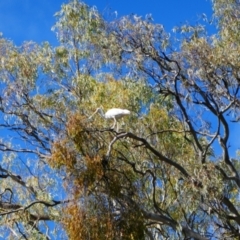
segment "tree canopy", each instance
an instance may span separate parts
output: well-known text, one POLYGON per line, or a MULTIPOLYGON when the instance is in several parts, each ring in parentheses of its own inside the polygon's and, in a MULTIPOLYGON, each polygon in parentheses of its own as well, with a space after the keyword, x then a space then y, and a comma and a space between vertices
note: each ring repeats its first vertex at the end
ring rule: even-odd
POLYGON ((134 239, 239 239, 240 213, 239 191, 240 187, 238 141, 240 105, 240 34, 240 2, 236 0, 213 0, 213 14, 211 22, 217 28, 214 35, 209 34, 203 25, 192 26, 188 25, 178 26, 175 30, 175 35, 167 33, 162 25, 155 23, 149 14, 145 18, 133 15, 107 20, 95 9, 78 0, 73 0, 63 5, 56 15, 56 23, 53 27, 60 44, 55 48, 46 42, 41 44, 30 42, 17 46, 2 36, 0 40, 0 135, 0 236, 10 239, 134 239), (100 105, 105 110, 116 107, 130 110, 131 114, 118 121, 119 130, 111 129, 112 122, 96 114, 92 119, 88 118, 100 105))

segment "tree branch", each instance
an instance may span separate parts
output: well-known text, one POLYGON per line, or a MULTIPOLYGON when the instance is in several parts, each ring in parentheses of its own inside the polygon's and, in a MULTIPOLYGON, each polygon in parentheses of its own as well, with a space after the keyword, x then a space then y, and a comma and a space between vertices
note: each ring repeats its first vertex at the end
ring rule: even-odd
POLYGON ((172 160, 164 156, 149 144, 146 139, 139 137, 133 134, 134 133, 126 132, 128 133, 123 133, 119 134, 116 136, 114 138, 110 143, 108 148, 108 152, 107 153, 106 158, 109 159, 113 144, 119 139, 127 137, 142 142, 147 149, 148 149, 156 156, 162 161, 173 166, 177 169, 186 177, 190 177, 190 176, 186 170, 180 165, 172 160))

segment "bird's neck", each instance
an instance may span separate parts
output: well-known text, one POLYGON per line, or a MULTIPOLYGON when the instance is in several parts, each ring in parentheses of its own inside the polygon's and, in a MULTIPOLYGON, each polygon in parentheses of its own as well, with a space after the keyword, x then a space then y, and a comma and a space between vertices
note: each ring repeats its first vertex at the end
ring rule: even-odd
POLYGON ((104 118, 105 118, 105 115, 102 108, 99 108, 98 111, 100 115, 104 118))

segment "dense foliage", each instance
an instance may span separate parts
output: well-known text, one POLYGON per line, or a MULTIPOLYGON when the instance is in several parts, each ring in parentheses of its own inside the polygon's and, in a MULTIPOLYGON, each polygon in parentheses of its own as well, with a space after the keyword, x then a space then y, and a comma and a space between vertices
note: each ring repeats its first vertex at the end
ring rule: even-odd
POLYGON ((214 13, 212 23, 216 25, 217 35, 208 35, 203 26, 181 26, 175 29, 178 40, 171 38, 162 25, 154 23, 150 15, 143 18, 133 15, 106 21, 94 7, 90 7, 80 1, 74 0, 62 6, 61 11, 56 14, 57 22, 53 28, 59 40, 59 47, 52 48, 47 42, 40 45, 28 41, 19 47, 2 37, 0 41, 0 128, 1 132, 0 147, 1 156, 0 169, 0 236, 10 239, 187 239, 239 239, 240 212, 239 192, 240 184, 238 151, 239 145, 238 140, 240 100, 240 60, 240 4, 238 0, 213 0, 214 13), (97 115, 88 119, 100 105, 106 110, 115 107, 129 109, 131 114, 118 122, 120 130, 110 128, 113 121, 104 119, 97 115))

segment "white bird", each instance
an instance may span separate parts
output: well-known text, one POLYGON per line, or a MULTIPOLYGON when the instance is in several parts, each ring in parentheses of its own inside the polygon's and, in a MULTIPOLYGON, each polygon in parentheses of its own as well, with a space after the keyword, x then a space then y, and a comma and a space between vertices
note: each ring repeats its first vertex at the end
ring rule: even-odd
POLYGON ((102 117, 106 119, 111 119, 111 117, 114 121, 114 123, 112 127, 110 128, 114 129, 117 123, 117 133, 118 131, 118 124, 117 120, 125 116, 130 114, 131 113, 130 111, 126 109, 114 108, 108 110, 106 111, 108 112, 104 113, 102 108, 100 107, 101 108, 97 108, 96 111, 88 118, 90 119, 97 113, 99 113, 102 117))

